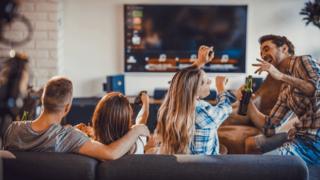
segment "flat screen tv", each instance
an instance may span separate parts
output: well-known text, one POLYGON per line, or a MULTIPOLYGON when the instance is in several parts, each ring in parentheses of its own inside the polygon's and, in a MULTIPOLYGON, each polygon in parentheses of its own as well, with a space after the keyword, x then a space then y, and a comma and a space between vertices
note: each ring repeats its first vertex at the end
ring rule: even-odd
POLYGON ((125 35, 125 72, 174 72, 191 64, 197 57, 197 51, 200 45, 214 46, 215 54, 215 59, 204 67, 205 71, 209 72, 236 73, 245 73, 246 45, 247 15, 247 5, 156 5, 134 4, 134 5, 124 5, 125 35))

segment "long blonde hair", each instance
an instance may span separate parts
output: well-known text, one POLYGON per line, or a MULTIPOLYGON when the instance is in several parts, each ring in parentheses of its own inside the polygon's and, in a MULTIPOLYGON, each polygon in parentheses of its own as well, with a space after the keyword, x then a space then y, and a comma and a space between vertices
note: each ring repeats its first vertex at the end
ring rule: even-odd
POLYGON ((198 90, 199 90, 200 81, 202 70, 194 67, 189 67, 191 68, 184 69, 180 71, 175 74, 172 80, 167 94, 158 112, 158 120, 157 127, 155 133, 156 140, 160 145, 160 154, 183 154, 188 153, 192 135, 194 130, 195 122, 195 108, 198 90))

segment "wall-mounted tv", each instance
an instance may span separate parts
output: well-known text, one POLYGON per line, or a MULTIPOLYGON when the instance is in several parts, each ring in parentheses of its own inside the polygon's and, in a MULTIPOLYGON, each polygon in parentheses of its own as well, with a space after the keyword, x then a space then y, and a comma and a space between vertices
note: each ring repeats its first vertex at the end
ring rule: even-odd
POLYGON ((214 46, 215 52, 215 59, 203 68, 208 72, 237 73, 245 73, 246 45, 247 17, 247 5, 156 5, 134 4, 134 5, 124 5, 125 35, 125 72, 174 72, 191 64, 197 57, 197 51, 200 45, 214 46))

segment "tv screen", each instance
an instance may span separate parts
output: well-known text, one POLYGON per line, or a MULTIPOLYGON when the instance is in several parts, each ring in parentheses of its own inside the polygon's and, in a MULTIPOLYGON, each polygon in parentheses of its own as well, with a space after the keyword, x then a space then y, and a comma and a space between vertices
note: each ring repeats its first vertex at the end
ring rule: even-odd
POLYGON ((247 12, 247 6, 243 5, 146 5, 125 5, 124 9, 125 25, 125 72, 174 72, 191 64, 197 59, 197 50, 201 45, 214 46, 215 56, 213 61, 204 67, 205 71, 210 72, 234 72, 241 73, 245 72, 246 46, 247 12))

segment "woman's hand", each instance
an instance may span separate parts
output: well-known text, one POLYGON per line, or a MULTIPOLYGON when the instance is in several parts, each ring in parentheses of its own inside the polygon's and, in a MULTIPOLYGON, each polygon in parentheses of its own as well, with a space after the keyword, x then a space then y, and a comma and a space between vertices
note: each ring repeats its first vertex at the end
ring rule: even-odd
POLYGON ((149 105, 149 95, 148 97, 147 93, 142 93, 141 96, 141 100, 143 105, 149 105))
POLYGON ((227 84, 228 80, 229 79, 224 76, 216 76, 215 81, 216 87, 218 94, 221 94, 224 90, 225 92, 225 85, 227 84))
POLYGON ((92 138, 93 136, 94 138, 94 131, 92 127, 90 126, 88 126, 83 123, 80 123, 74 126, 74 127, 78 129, 88 136, 92 138))
POLYGON ((147 124, 148 119, 149 115, 149 97, 146 92, 147 91, 143 92, 142 92, 140 96, 140 101, 141 99, 142 106, 137 116, 135 121, 137 125, 138 124, 147 124))
POLYGON ((135 124, 137 125, 133 125, 131 128, 133 132, 134 130, 138 135, 139 136, 148 136, 146 137, 150 136, 150 132, 147 126, 143 124, 135 124))
POLYGON ((200 68, 206 64, 212 61, 214 57, 214 54, 213 47, 209 47, 204 45, 201 45, 198 51, 198 58, 196 62, 193 64, 195 65, 199 68, 200 68))
POLYGON ((245 86, 246 85, 243 85, 239 87, 234 93, 234 94, 236 97, 239 102, 242 98, 242 91, 244 90, 245 86))

